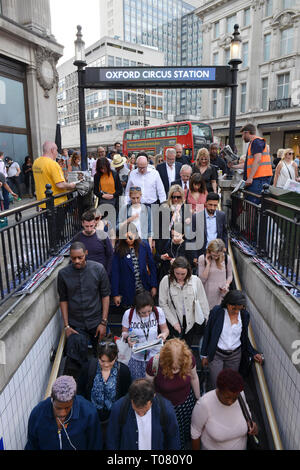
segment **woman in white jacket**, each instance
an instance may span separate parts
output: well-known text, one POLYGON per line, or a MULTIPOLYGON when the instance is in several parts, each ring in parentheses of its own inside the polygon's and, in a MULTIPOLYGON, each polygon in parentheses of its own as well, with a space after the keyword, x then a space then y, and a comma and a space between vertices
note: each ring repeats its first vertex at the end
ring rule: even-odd
POLYGON ((165 314, 170 332, 171 337, 179 337, 185 340, 188 345, 199 344, 199 338, 203 333, 205 322, 201 326, 195 321, 197 317, 196 311, 197 305, 201 307, 205 320, 207 320, 209 313, 209 306, 204 288, 202 283, 198 276, 192 275, 192 270, 190 265, 186 258, 182 257, 178 257, 174 261, 171 266, 169 275, 164 276, 159 285, 159 305, 163 310, 165 314))

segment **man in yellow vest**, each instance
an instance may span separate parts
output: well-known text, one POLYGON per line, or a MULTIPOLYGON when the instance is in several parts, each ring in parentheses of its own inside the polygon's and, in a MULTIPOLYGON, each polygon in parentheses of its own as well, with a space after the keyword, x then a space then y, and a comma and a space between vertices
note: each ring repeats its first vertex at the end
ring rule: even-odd
MULTIPOLYGON (((264 184, 269 184, 273 173, 272 170, 271 157, 269 151, 269 147, 263 138, 256 136, 256 127, 252 124, 247 124, 241 128, 242 137, 245 143, 249 143, 246 155, 245 163, 241 163, 230 167, 234 169, 244 168, 244 177, 246 188, 246 190, 256 194, 261 194, 264 184)), ((259 204, 260 200, 257 198, 251 196, 247 196, 247 200, 259 204)))

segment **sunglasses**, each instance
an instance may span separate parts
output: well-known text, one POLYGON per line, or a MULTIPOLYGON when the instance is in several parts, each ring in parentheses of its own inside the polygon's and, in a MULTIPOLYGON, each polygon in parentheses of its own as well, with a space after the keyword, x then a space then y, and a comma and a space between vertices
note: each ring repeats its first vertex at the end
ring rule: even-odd
POLYGON ((108 346, 106 347, 111 346, 117 346, 116 343, 112 342, 108 342, 110 343, 103 341, 102 341, 98 343, 100 347, 101 346, 108 346))
POLYGON ((288 155, 294 155, 294 152, 288 152, 288 155))
POLYGON ((179 196, 173 195, 172 194, 171 199, 182 199, 182 196, 179 196))
POLYGON ((130 186, 130 191, 141 191, 141 187, 136 186, 132 186, 131 188, 130 186))

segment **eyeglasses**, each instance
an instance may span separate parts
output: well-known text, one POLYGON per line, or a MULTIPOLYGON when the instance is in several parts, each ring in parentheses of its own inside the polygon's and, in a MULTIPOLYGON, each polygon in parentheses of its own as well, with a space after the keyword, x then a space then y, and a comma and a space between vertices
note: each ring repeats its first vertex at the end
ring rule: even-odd
POLYGON ((108 342, 110 343, 103 341, 102 341, 98 343, 100 347, 101 346, 117 346, 116 343, 112 342, 108 342))
POLYGON ((172 194, 171 199, 182 199, 182 196, 179 196, 173 195, 172 194))
POLYGON ((141 187, 135 186, 131 186, 133 187, 130 187, 129 191, 141 191, 141 187))

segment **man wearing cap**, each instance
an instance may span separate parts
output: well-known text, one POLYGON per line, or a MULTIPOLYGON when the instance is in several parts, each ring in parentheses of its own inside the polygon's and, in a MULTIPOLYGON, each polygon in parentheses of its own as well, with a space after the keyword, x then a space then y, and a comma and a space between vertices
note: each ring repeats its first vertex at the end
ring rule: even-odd
MULTIPOLYGON (((252 124, 248 124, 241 128, 242 137, 245 143, 249 143, 246 155, 245 163, 234 165, 232 163, 228 163, 228 167, 235 169, 244 168, 244 178, 247 191, 257 194, 261 194, 264 184, 269 184, 273 173, 272 168, 271 157, 269 151, 269 147, 263 138, 256 136, 256 127, 252 124)), ((260 200, 252 196, 247 196, 247 200, 259 204, 260 200)))
POLYGON ((72 376, 63 375, 57 378, 54 383, 51 390, 51 396, 40 402, 32 411, 29 418, 27 442, 24 450, 102 450, 103 444, 101 426, 96 408, 92 403, 81 396, 76 394, 77 388, 76 382, 72 376))
POLYGON ((118 173, 121 183, 123 190, 122 194, 124 194, 128 179, 128 174, 129 176, 130 170, 124 165, 127 163, 127 159, 121 155, 119 154, 115 154, 111 163, 111 168, 113 168, 118 173))

